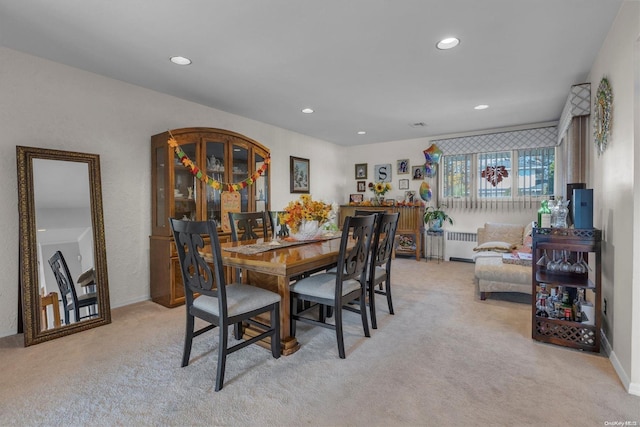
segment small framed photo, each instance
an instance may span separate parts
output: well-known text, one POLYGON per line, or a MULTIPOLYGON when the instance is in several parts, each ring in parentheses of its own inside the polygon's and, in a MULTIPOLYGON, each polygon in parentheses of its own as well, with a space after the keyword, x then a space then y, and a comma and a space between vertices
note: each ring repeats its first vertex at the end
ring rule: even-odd
POLYGON ((357 181, 357 191, 360 192, 365 192, 366 190, 366 181, 357 181))
POLYGON ((367 179, 367 166, 369 166, 366 163, 362 164, 355 164, 355 179, 367 179))
POLYGON ((409 188, 409 179, 400 179, 398 188, 401 190, 408 190, 409 188))
POLYGON ((309 159, 307 159, 290 156, 290 193, 310 193, 310 181, 309 179, 310 163, 309 159))
POLYGON ((397 161, 397 173, 400 174, 409 174, 410 172, 409 163, 409 159, 402 159, 397 161))
POLYGON ((364 198, 364 196, 365 195, 357 193, 359 194, 350 194, 350 203, 359 203, 363 202, 364 198))
POLYGON ((391 206, 395 206, 396 202, 396 200, 394 199, 385 199, 385 205, 391 206))
POLYGON ((412 179, 415 180, 423 180, 424 176, 423 164, 418 166, 413 166, 412 169, 412 179))
POLYGON ((410 191, 405 191, 405 202, 413 203, 415 200, 415 196, 416 192, 412 190, 408 190, 410 191))

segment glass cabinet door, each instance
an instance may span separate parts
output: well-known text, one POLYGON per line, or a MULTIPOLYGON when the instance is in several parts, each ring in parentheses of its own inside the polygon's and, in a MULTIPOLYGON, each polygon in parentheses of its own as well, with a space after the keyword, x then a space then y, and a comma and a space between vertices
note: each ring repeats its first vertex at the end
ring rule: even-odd
POLYGON ((165 188, 167 184, 166 181, 166 176, 169 165, 164 164, 167 160, 172 162, 174 154, 172 150, 169 150, 169 155, 167 158, 167 149, 164 145, 159 147, 155 148, 155 157, 154 161, 155 165, 155 189, 156 209, 155 214, 153 217, 154 227, 164 227, 169 216, 167 201, 165 195, 166 193, 165 188))
MULTIPOLYGON (((232 183, 236 184, 241 182, 249 177, 248 149, 243 146, 234 144, 232 154, 232 183)), ((245 212, 249 211, 249 193, 248 188, 243 188, 239 190, 241 198, 241 211, 245 212)))
MULTIPOLYGON (((226 182, 225 175, 225 142, 220 142, 206 141, 206 170, 208 175, 215 180, 221 182, 226 182)), ((221 191, 206 184, 206 214, 207 220, 215 221, 219 228, 221 225, 221 191)))
MULTIPOLYGON (((258 177, 253 186, 254 188, 254 197, 256 205, 256 211, 265 211, 269 205, 268 194, 268 177, 269 169, 267 168, 263 174, 258 177)), ((254 171, 258 171, 263 165, 265 160, 264 156, 258 153, 255 153, 254 158, 254 171)))
MULTIPOLYGON (((197 180, 193 175, 190 170, 181 163, 177 156, 173 156, 172 160, 174 163, 174 186, 173 191, 174 209, 174 213, 173 217, 185 220, 197 220, 196 199, 197 180)), ((196 143, 181 144, 181 147, 187 156, 192 159, 196 158, 196 143)))

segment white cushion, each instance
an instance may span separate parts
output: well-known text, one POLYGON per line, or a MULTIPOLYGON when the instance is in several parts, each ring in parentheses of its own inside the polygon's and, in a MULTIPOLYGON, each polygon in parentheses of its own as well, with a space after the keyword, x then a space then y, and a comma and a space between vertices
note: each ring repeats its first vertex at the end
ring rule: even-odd
MULTIPOLYGON (((300 280, 291 286, 291 291, 301 294, 320 298, 331 299, 335 298, 336 274, 326 273, 321 273, 300 280)), ((360 281, 353 279, 343 280, 342 293, 344 295, 361 288, 360 281)))
MULTIPOLYGON (((234 283, 226 287, 228 316, 233 316, 249 312, 275 303, 280 301, 280 296, 273 292, 249 285, 234 283)), ((193 303, 194 307, 212 314, 219 317, 218 298, 205 295, 200 295, 193 303)))
POLYGON ((499 241, 489 241, 491 242, 486 242, 477 246, 473 250, 477 252, 484 251, 506 252, 510 252, 517 247, 515 245, 510 243, 499 241))

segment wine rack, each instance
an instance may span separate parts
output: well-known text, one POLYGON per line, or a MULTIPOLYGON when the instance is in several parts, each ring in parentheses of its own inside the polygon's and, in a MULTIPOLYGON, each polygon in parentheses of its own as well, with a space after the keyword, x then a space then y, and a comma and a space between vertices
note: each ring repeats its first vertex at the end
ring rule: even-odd
POLYGON ((601 338, 601 231, 596 229, 538 228, 533 228, 532 295, 532 338, 539 341, 594 352, 600 352, 601 338), (580 290, 587 296, 587 307, 593 305, 593 311, 590 318, 582 320, 582 309, 575 320, 566 311, 560 318, 540 308, 540 295, 543 288, 562 289, 569 294, 574 295, 580 290), (583 263, 581 268, 572 266, 583 263), (563 254, 559 258, 556 254, 563 254))

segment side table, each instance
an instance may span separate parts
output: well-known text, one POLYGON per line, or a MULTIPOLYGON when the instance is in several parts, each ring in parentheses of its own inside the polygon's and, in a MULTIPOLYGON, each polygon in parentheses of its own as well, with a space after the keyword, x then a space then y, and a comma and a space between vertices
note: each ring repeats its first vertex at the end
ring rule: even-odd
POLYGON ((425 257, 427 261, 430 259, 439 261, 443 260, 444 246, 444 230, 427 230, 426 234, 425 257))

